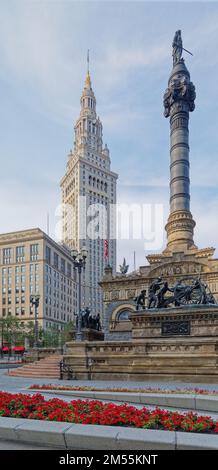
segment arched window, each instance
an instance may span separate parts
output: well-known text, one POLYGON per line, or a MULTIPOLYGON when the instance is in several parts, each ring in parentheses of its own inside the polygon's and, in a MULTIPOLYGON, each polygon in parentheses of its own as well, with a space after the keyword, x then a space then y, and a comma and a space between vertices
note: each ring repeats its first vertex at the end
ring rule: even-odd
POLYGON ((123 311, 119 312, 117 320, 120 321, 127 321, 129 318, 130 311, 128 310, 121 310, 123 311))

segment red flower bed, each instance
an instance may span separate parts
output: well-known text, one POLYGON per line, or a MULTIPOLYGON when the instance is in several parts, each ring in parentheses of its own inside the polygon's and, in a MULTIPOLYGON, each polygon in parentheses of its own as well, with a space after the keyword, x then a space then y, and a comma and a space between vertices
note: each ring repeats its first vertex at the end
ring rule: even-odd
POLYGON ((55 421, 62 421, 74 423, 121 426, 125 426, 148 429, 176 430, 192 432, 209 432, 218 433, 218 423, 213 420, 208 416, 199 416, 191 412, 183 414, 158 409, 150 410, 146 408, 140 409, 126 404, 122 405, 117 405, 112 403, 106 404, 99 401, 77 400, 66 402, 57 398, 48 400, 48 402, 41 394, 36 394, 32 396, 21 394, 12 394, 5 392, 0 392, 0 416, 55 421))
POLYGON ((98 387, 88 386, 79 386, 55 385, 51 384, 43 385, 34 384, 29 387, 29 389, 42 390, 49 390, 72 391, 97 391, 102 392, 100 391, 112 392, 145 393, 153 393, 176 394, 189 394, 212 395, 218 395, 218 390, 210 390, 197 388, 190 388, 178 389, 180 388, 172 389, 165 389, 148 387, 146 388, 133 388, 111 387, 113 388, 108 387, 102 388, 98 387))

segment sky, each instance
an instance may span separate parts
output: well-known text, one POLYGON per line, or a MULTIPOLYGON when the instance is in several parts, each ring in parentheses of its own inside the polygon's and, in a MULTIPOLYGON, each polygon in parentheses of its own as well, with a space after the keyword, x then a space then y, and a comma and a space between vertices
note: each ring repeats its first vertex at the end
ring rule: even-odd
MULTIPOLYGON (((165 224, 169 210, 169 120, 163 117, 163 97, 172 65, 172 42, 175 31, 181 28, 184 47, 191 51, 194 55, 183 55, 197 93, 195 112, 190 113, 191 210, 196 223, 195 242, 200 248, 211 246, 218 247, 218 115, 217 111, 218 93, 218 2, 198 2, 96 1, 8 0, 0 4, 0 220, 0 233, 36 227, 46 231, 48 212, 50 223, 50 235, 54 237, 60 196, 59 182, 65 172, 67 156, 74 142, 73 128, 80 111, 80 98, 85 79, 87 49, 90 49, 90 70, 93 88, 97 101, 97 111, 103 125, 104 141, 109 146, 113 170, 119 174, 118 187, 118 199, 119 203, 163 204, 165 224)), ((125 256, 131 268, 133 264, 133 252, 136 251, 136 266, 145 264, 145 256, 155 249, 151 247, 145 250, 144 240, 130 240, 118 241, 118 265, 125 256)), ((159 250, 165 248, 162 240, 159 250)))

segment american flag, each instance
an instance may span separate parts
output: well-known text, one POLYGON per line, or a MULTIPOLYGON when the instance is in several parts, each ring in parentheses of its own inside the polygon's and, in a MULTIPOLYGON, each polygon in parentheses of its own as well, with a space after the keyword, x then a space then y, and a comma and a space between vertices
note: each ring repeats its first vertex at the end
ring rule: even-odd
POLYGON ((108 241, 106 238, 104 241, 104 257, 107 258, 108 258, 108 241))

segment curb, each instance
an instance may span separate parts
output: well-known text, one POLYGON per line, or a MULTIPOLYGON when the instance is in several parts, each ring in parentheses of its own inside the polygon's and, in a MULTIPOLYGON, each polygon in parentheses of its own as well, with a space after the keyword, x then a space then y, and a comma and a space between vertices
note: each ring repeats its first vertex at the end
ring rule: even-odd
POLYGON ((182 449, 192 450, 196 449, 200 450, 218 450, 218 442, 217 435, 179 432, 172 431, 148 430, 123 427, 108 426, 73 424, 62 422, 45 421, 26 419, 0 417, 0 440, 6 440, 38 445, 48 448, 68 450, 72 449, 83 450, 178 450, 182 449))
POLYGON ((218 412, 218 397, 209 396, 205 396, 194 394, 187 395, 183 394, 149 394, 139 393, 117 392, 102 392, 80 391, 42 390, 36 389, 25 389, 27 392, 36 393, 77 397, 84 398, 90 398, 104 400, 109 400, 128 403, 148 405, 166 406, 175 408, 188 409, 199 411, 209 411, 218 412))

